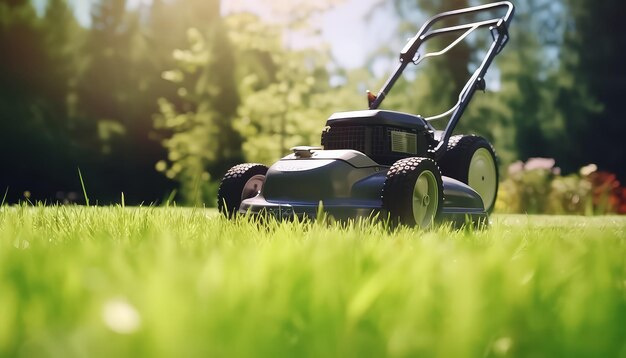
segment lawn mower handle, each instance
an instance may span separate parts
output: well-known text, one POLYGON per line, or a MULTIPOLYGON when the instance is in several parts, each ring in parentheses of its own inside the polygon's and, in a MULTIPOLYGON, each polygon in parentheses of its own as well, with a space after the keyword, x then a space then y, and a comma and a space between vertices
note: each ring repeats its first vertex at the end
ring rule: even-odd
POLYGON ((411 38, 400 53, 400 62, 394 72, 377 95, 370 98, 369 109, 377 109, 409 63, 413 63, 418 60, 416 56, 421 45, 428 40, 439 35, 465 31, 445 49, 436 53, 426 54, 422 58, 438 56, 445 53, 461 41, 473 31, 479 28, 488 27, 493 37, 493 41, 480 66, 471 77, 459 95, 459 101, 451 110, 453 112, 439 143, 432 153, 435 159, 439 159, 445 152, 450 137, 473 95, 477 89, 484 89, 484 77, 488 68, 497 54, 501 51, 508 41, 508 28, 513 17, 515 8, 509 0, 495 3, 446 12, 436 15, 426 22, 413 38, 411 38), (501 17, 433 30, 430 29, 437 23, 444 19, 472 13, 486 12, 507 7, 506 14, 501 17))
POLYGON ((421 44, 430 38, 440 34, 449 33, 471 28, 476 25, 480 27, 497 25, 500 20, 503 20, 504 26, 508 29, 515 10, 514 5, 508 1, 500 2, 450 11, 439 14, 429 19, 422 27, 414 37, 410 39, 401 52, 400 56, 400 60, 407 63, 412 62, 421 44), (487 12, 506 7, 507 11, 503 17, 485 21, 476 22, 468 24, 450 27, 445 28, 428 32, 434 25, 444 19, 472 13, 487 12))

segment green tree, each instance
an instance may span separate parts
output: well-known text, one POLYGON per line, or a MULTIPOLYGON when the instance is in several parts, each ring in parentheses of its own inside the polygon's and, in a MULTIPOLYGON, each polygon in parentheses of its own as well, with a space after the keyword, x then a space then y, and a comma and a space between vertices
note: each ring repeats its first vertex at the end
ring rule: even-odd
POLYGON ((128 203, 155 201, 163 195, 163 189, 171 186, 167 180, 154 171, 154 163, 165 155, 159 143, 150 137, 152 126, 152 115, 156 110, 155 95, 150 86, 160 74, 149 66, 150 56, 145 38, 142 32, 143 24, 137 11, 128 11, 126 0, 101 0, 92 4, 92 17, 91 24, 80 52, 84 61, 77 85, 78 103, 76 136, 81 138, 80 147, 88 154, 82 163, 86 176, 96 176, 107 180, 96 180, 92 187, 95 192, 103 193, 100 197, 108 201, 119 198, 120 192, 124 192, 128 203))
POLYGON ((50 0, 47 5, 42 23, 46 50, 49 58, 50 63, 46 70, 49 75, 47 79, 46 97, 53 103, 57 112, 65 127, 70 127, 69 120, 75 110, 75 87, 77 75, 76 69, 78 65, 77 52, 77 44, 81 44, 83 31, 78 24, 66 0, 50 0))
POLYGON ((559 66, 555 59, 550 61, 550 51, 555 45, 553 37, 560 30, 556 28, 546 32, 551 20, 561 15, 550 8, 556 2, 543 0, 525 0, 516 2, 516 13, 509 32, 511 38, 507 47, 500 56, 497 62, 499 73, 500 88, 494 96, 478 96, 476 105, 469 111, 473 118, 498 118, 492 128, 491 133, 505 165, 517 159, 527 160, 532 157, 554 156, 554 149, 562 139, 562 124, 560 114, 554 107, 555 95, 555 73, 559 66), (485 111, 479 113, 484 106, 485 111))
POLYGON ((626 5, 623 1, 613 0, 592 1, 586 0, 577 1, 569 0, 566 3, 570 20, 567 24, 564 46, 561 52, 562 64, 556 105, 563 114, 567 142, 571 144, 563 148, 558 157, 559 163, 569 171, 589 162, 596 163, 601 169, 615 172, 622 181, 626 181, 626 146, 623 139, 623 134, 626 130, 626 112, 623 105, 623 95, 626 91, 626 51, 626 39, 621 31, 626 5))
POLYGON ((237 14, 227 18, 229 32, 239 59, 239 90, 242 95, 242 100, 235 126, 244 139, 243 150, 247 160, 269 164, 275 161, 287 152, 291 147, 299 145, 319 145, 321 132, 328 116, 335 111, 364 108, 366 102, 364 98, 348 87, 330 87, 331 72, 327 69, 330 58, 326 50, 313 47, 295 49, 285 44, 286 30, 274 25, 266 24, 252 14, 237 14), (355 104, 356 97, 361 101, 355 104))
MULTIPOLYGON (((68 163, 66 156, 70 151, 67 144, 68 140, 65 99, 67 94, 67 75, 62 67, 55 66, 65 55, 55 52, 55 48, 62 45, 61 39, 55 38, 48 33, 49 27, 37 14, 29 1, 0 2, 0 88, 0 160, 3 174, 0 178, 0 188, 9 189, 8 201, 23 199, 22 192, 29 191, 35 197, 42 199, 53 199, 56 191, 67 189, 68 163)), ((63 6, 58 1, 48 6, 48 13, 63 6)))
POLYGON ((213 20, 211 27, 204 26, 189 31, 189 49, 174 51, 176 62, 173 70, 164 72, 164 78, 178 87, 177 97, 160 99, 160 113, 155 118, 155 125, 163 137, 164 146, 168 149, 168 160, 157 163, 157 168, 167 176, 180 182, 185 201, 195 203, 213 203, 209 180, 218 180, 230 165, 244 160, 270 163, 282 156, 290 146, 306 144, 319 144, 320 133, 331 109, 342 106, 336 93, 348 93, 342 89, 329 87, 328 53, 317 49, 301 49, 290 43, 290 31, 312 31, 300 15, 301 11, 311 14, 320 10, 317 5, 310 7, 304 6, 295 13, 285 17, 286 24, 268 25, 252 14, 247 13, 228 16, 223 23, 218 19, 213 20))
POLYGON ((158 161, 157 170, 164 172, 167 177, 179 181, 185 202, 195 204, 214 204, 214 194, 209 189, 209 180, 220 176, 228 167, 243 160, 241 156, 241 138, 231 125, 238 105, 238 95, 235 84, 233 59, 228 40, 218 19, 214 19, 213 26, 204 33, 194 28, 188 30, 189 50, 175 50, 174 57, 177 62, 176 69, 164 72, 163 78, 178 85, 179 106, 164 97, 159 100, 160 113, 155 117, 155 127, 166 133, 163 144, 168 151, 168 161, 158 161))

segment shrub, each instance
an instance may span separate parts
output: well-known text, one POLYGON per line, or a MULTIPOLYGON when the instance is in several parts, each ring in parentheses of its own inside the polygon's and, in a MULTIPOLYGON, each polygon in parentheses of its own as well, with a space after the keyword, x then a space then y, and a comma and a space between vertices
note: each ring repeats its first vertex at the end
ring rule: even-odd
POLYGON ((613 213, 626 214, 626 188, 622 187, 614 174, 598 170, 595 164, 588 165, 580 169, 579 173, 562 176, 559 168, 555 166, 555 160, 548 158, 531 158, 525 163, 519 161, 510 165, 508 169, 508 177, 501 184, 496 208, 499 212, 514 213, 576 214, 581 215, 606 214, 613 213))

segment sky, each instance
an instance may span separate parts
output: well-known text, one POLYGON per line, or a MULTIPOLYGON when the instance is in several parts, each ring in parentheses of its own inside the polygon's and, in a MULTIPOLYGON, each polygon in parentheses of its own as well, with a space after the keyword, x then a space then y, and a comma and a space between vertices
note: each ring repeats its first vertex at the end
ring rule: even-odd
MULTIPOLYGON (((321 40, 329 45, 332 54, 340 66, 348 68, 357 68, 364 65, 367 56, 381 46, 388 42, 396 29, 390 9, 380 8, 374 16, 366 17, 376 0, 346 0, 345 2, 328 11, 315 21, 321 31, 321 40)), ((271 21, 273 15, 266 12, 261 2, 253 0, 222 0, 222 7, 224 12, 247 10, 259 13, 263 17, 271 21)), ((90 20, 90 8, 91 0, 68 0, 74 8, 78 21, 84 26, 89 26, 90 20)), ((152 0, 127 0, 128 7, 135 8, 142 4, 149 5, 152 0)), ((41 12, 45 6, 46 0, 33 0, 41 12)), ((296 34, 291 37, 295 37, 301 42, 312 41, 316 40, 299 38, 296 34)))
POLYGON ((350 0, 344 5, 340 6, 326 14, 323 21, 322 35, 331 45, 332 53, 343 66, 351 68, 362 66, 366 56, 388 42, 395 32, 396 27, 389 9, 382 9, 367 22, 366 16, 371 6, 372 0, 350 0))
MULTIPOLYGON (((389 8, 380 7, 374 16, 367 16, 373 6, 378 0, 346 0, 346 1, 326 12, 318 18, 311 20, 321 29, 321 41, 329 44, 332 54, 342 67, 353 68, 363 66, 367 56, 387 42, 394 32, 396 27, 393 23, 393 17, 389 8)), ((271 21, 273 14, 264 13, 263 8, 259 1, 251 0, 222 0, 222 8, 224 12, 243 10, 251 10, 261 14, 261 16, 271 21)))

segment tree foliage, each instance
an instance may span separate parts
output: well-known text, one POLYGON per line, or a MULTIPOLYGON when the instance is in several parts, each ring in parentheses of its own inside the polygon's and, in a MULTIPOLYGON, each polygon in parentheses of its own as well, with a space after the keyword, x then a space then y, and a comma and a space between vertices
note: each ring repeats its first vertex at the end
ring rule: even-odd
POLYGON ((178 64, 177 68, 163 73, 163 78, 178 86, 178 95, 181 105, 177 106, 165 98, 159 99, 160 114, 155 117, 155 128, 169 131, 171 135, 163 139, 163 145, 167 148, 169 165, 164 161, 159 161, 156 166, 157 170, 164 172, 168 178, 178 180, 182 186, 182 191, 187 202, 198 204, 212 201, 211 192, 204 190, 212 175, 217 178, 229 166, 241 161, 241 138, 231 125, 237 106, 237 93, 234 87, 234 72, 224 74, 224 65, 230 55, 226 54, 223 46, 220 53, 213 45, 218 41, 209 41, 209 36, 218 36, 221 32, 216 29, 205 36, 197 29, 193 28, 188 31, 190 49, 173 52, 178 64), (224 86, 224 79, 231 83, 224 86))
POLYGON ((231 16, 228 20, 231 37, 237 49, 237 57, 242 59, 245 70, 240 72, 239 89, 243 96, 243 101, 234 125, 245 140, 243 144, 244 154, 248 160, 268 164, 285 154, 289 148, 298 145, 318 145, 321 130, 328 115, 326 106, 319 106, 320 97, 333 95, 327 72, 324 67, 328 61, 327 55, 310 49, 288 51, 282 44, 280 32, 277 28, 263 24, 259 19, 249 14, 231 16))
MULTIPOLYGON (((55 29, 49 33, 49 23, 45 23, 36 13, 32 5, 27 1, 0 2, 0 77, 0 161, 1 165, 0 186, 11 189, 7 198, 12 199, 26 190, 37 188, 43 191, 54 193, 57 189, 62 191, 68 180, 68 171, 72 168, 62 159, 66 156, 72 157, 69 128, 65 112, 65 93, 69 78, 63 66, 54 67, 68 58, 62 51, 53 52, 49 43, 56 40, 53 36, 63 36, 68 33, 66 29, 55 29)), ((59 9, 59 4, 55 2, 50 5, 48 14, 59 9)))
POLYGON ((626 145, 624 145, 623 134, 626 130, 626 112, 623 105, 623 95, 626 91, 626 51, 626 40, 621 29, 626 3, 616 0, 590 1, 586 0, 578 1, 568 0, 566 3, 569 14, 562 52, 562 65, 560 69, 556 103, 562 114, 565 134, 569 143, 575 148, 573 154, 566 150, 560 151, 558 159, 570 170, 581 162, 594 162, 602 169, 606 169, 616 172, 622 181, 626 181, 626 145))

